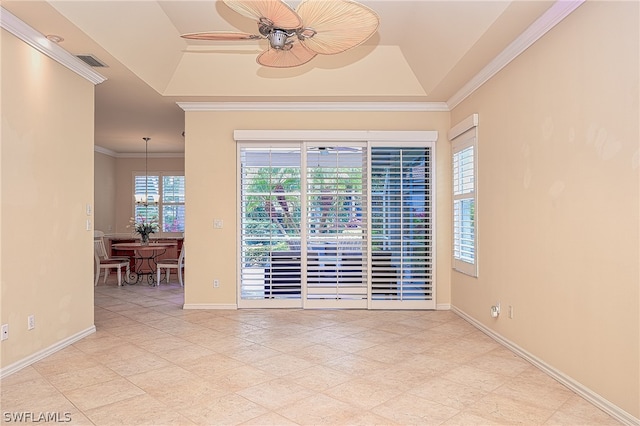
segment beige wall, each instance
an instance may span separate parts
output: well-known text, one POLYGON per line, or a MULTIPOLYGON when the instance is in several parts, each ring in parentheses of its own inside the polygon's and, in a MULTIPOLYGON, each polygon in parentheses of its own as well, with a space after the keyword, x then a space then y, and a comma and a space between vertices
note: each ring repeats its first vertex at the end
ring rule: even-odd
MULTIPOLYGON (((233 138, 233 131, 239 129, 285 129, 386 130, 438 130, 440 135, 436 146, 438 199, 436 216, 437 226, 437 253, 450 253, 450 165, 450 148, 445 136, 449 126, 449 113, 380 112, 190 112, 186 114, 186 134, 185 157, 187 209, 186 214, 186 238, 189 242, 188 284, 185 288, 185 305, 236 306, 237 260, 237 232, 236 144, 233 138), (224 229, 213 229, 213 218, 224 220, 224 229), (220 288, 213 289, 212 283, 214 278, 220 280, 220 288)), ((437 304, 448 304, 450 300, 449 284, 450 270, 449 255, 437 256, 437 304)))
POLYGON ((0 364, 3 368, 93 327, 93 265, 92 232, 86 230, 86 221, 94 217, 86 215, 86 204, 93 205, 94 88, 92 84, 2 30, 1 34, 2 54, 1 205, 1 251, 0 264, 1 306, 0 319, 2 324, 9 324, 9 339, 1 342, 0 364), (27 315, 35 315, 36 328, 27 332, 27 315))
POLYGON ((115 216, 116 196, 117 191, 116 184, 116 158, 112 156, 97 152, 94 155, 94 196, 95 210, 94 215, 95 219, 94 224, 94 229, 103 231, 108 234, 114 232, 116 220, 115 216))
MULTIPOLYGON (((587 2, 452 112, 448 113, 262 112, 191 112, 186 114, 186 159, 149 159, 149 170, 187 170, 187 236, 190 246, 188 281, 185 290, 186 305, 234 306, 236 302, 236 149, 232 131, 236 129, 328 129, 437 130, 441 134, 437 144, 437 304, 450 303, 537 357, 639 418, 639 288, 638 19, 638 2, 587 2), (445 131, 471 113, 480 113, 478 228, 480 277, 475 279, 451 272, 450 148, 445 131), (489 306, 497 302, 514 307, 514 318, 489 319, 489 306), (212 229, 213 218, 224 219, 224 229, 212 229), (221 281, 218 290, 211 287, 214 277, 221 281)), ((91 232, 85 231, 86 205, 93 202, 94 157, 97 175, 109 178, 95 185, 109 195, 99 197, 100 226, 114 226, 114 232, 125 232, 132 211, 131 182, 133 171, 144 171, 144 158, 109 160, 93 153, 93 86, 2 31, 2 116, 0 237, 1 322, 10 324, 10 339, 1 343, 0 364, 2 368, 93 326, 93 305, 91 232), (40 242, 40 262, 33 268, 32 248, 34 239, 40 242), (36 330, 26 331, 26 316, 36 315, 36 330), (109 201, 116 206, 109 220, 109 201)))
POLYGON ((478 188, 479 279, 474 279, 454 272, 452 278, 452 304, 561 372, 635 416, 640 418, 639 325, 639 233, 638 102, 639 42, 637 2, 587 2, 452 112, 452 124, 475 112, 479 113, 478 188), (500 301, 504 311, 497 321, 489 317, 489 306, 500 301), (504 308, 514 306, 514 319, 509 319, 504 308))

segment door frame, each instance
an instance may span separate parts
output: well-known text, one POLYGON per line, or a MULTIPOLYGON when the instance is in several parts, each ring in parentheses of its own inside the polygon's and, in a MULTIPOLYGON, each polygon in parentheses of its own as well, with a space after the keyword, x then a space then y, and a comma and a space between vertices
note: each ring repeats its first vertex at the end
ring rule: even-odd
MULTIPOLYGON (((370 146, 385 143, 406 147, 421 146, 425 143, 431 143, 433 162, 437 158, 435 149, 438 136, 438 132, 434 130, 426 131, 378 131, 356 130, 234 130, 234 138, 236 142, 249 142, 257 144, 294 143, 300 143, 301 150, 305 146, 304 142, 323 142, 328 144, 356 142, 366 143, 370 146)), ((436 309, 436 283, 434 278, 432 299, 426 304, 421 302, 403 301, 380 301, 372 300, 369 288, 366 306, 357 304, 352 307, 363 309, 436 309)), ((242 256, 242 246, 237 244, 237 291, 236 295, 238 308, 265 308, 261 300, 242 300, 241 293, 242 264, 239 260, 242 256)), ((306 309, 327 308, 321 304, 311 303, 306 300, 306 289, 301 287, 301 294, 300 299, 273 300, 272 308, 302 308, 306 309)), ((432 238, 434 250, 432 265, 433 276, 435 277, 436 261, 435 249, 436 243, 435 220, 432 232, 432 238)), ((241 187, 240 177, 237 176, 237 193, 240 193, 241 187)), ((306 262, 301 262, 301 274, 306 273, 306 262)), ((241 223, 241 209, 237 210, 237 223, 241 223)), ((237 241, 241 238, 241 230, 238 226, 237 241)), ((434 219, 436 210, 434 194, 433 203, 434 219)), ((370 259, 366 268, 371 271, 370 259)), ((366 176, 370 187, 370 176, 366 176)), ((371 244, 370 235, 368 245, 371 244)), ((238 144, 238 153, 241 151, 238 144)))

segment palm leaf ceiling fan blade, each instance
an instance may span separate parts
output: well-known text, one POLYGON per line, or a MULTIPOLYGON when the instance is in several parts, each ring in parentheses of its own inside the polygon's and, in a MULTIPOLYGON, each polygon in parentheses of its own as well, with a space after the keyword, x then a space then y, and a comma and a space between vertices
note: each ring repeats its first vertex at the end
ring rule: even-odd
POLYGON ((258 56, 257 61, 260 65, 278 68, 285 68, 298 66, 307 63, 317 55, 316 53, 308 49, 300 43, 294 43, 289 50, 279 49, 269 49, 263 52, 258 56))
POLYGON ((187 39, 199 40, 222 41, 231 40, 229 41, 242 40, 251 40, 260 39, 264 37, 254 34, 235 32, 213 31, 211 32, 203 32, 184 34, 180 36, 187 39))
POLYGON ((261 23, 263 18, 267 18, 274 27, 285 29, 294 29, 302 26, 302 21, 299 15, 285 3, 280 0, 223 0, 225 4, 238 13, 242 15, 253 19, 261 23))
POLYGON ((379 26, 379 19, 377 14, 370 8, 350 0, 306 0, 298 6, 296 11, 302 19, 304 27, 301 32, 302 36, 301 41, 311 50, 320 54, 335 54, 345 51, 362 43, 372 36, 379 26))

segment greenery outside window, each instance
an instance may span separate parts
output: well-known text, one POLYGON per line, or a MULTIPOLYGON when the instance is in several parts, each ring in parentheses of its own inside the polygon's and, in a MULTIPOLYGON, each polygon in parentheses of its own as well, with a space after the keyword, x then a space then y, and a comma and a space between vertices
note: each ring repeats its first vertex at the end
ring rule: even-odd
POLYGON ((239 299, 243 307, 288 307, 411 308, 432 308, 435 304, 433 257, 433 169, 434 147, 426 141, 406 142, 376 142, 346 141, 341 143, 290 142, 263 144, 252 142, 239 144, 239 249, 240 267, 239 299))

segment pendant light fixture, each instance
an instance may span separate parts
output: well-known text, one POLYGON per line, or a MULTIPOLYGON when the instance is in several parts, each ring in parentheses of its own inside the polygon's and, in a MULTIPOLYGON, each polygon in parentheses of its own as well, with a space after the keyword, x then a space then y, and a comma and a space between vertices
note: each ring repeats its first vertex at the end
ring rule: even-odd
MULTIPOLYGON (((150 205, 158 205, 158 194, 149 194, 148 187, 149 180, 148 171, 148 143, 150 139, 149 137, 142 137, 145 142, 145 191, 144 195, 135 193, 134 196, 136 205, 140 205, 146 207, 150 205)), ((137 190, 137 184, 136 187, 137 190)))

